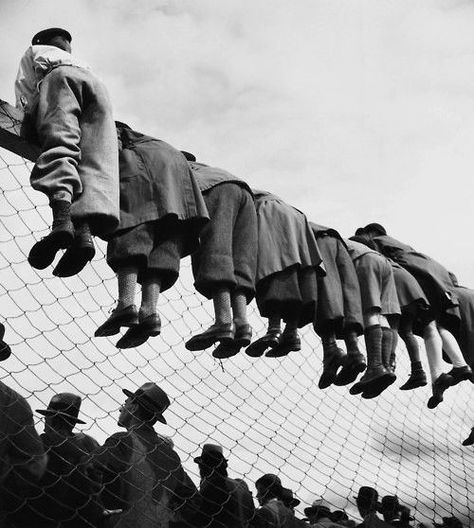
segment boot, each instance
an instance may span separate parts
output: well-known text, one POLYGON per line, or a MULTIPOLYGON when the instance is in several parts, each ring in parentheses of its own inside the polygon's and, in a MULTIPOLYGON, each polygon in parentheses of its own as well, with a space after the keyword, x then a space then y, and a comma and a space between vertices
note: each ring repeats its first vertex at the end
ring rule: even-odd
POLYGON ((28 258, 30 265, 36 269, 44 269, 52 263, 58 250, 69 247, 73 243, 74 237, 74 227, 71 219, 70 210, 70 202, 63 200, 53 200, 51 205, 53 216, 53 222, 51 232, 45 237, 35 244, 34 244, 29 253, 28 258))
POLYGON ((410 390, 427 385, 427 379, 426 374, 422 367, 417 369, 413 369, 409 378, 405 384, 400 387, 400 390, 410 390))
POLYGON ((318 384, 319 388, 323 389, 327 388, 335 382, 338 370, 344 363, 346 355, 343 350, 337 347, 336 341, 327 344, 323 344, 323 371, 318 384))
POLYGON ((334 382, 335 386, 344 386, 349 384, 355 381, 359 373, 363 372, 367 368, 365 357, 361 352, 356 353, 348 354, 344 361, 343 368, 339 372, 334 382))
POLYGON ((76 228, 74 241, 71 247, 68 248, 57 264, 53 271, 53 275, 60 277, 69 277, 78 274, 95 255, 95 248, 94 244, 88 223, 82 223, 76 228))

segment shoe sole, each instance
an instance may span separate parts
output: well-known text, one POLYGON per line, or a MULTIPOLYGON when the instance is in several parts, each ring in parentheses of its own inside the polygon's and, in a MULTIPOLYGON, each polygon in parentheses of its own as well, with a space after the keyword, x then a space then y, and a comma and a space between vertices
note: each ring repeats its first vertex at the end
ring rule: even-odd
POLYGON ((76 275, 94 258, 96 252, 94 247, 89 247, 87 248, 69 248, 63 257, 62 257, 53 271, 53 275, 64 278, 76 275))
POLYGON ((67 231, 60 231, 62 232, 52 233, 43 239, 33 245, 28 256, 28 262, 33 268, 42 270, 51 265, 58 251, 69 247, 73 244, 74 238, 73 234, 67 231))

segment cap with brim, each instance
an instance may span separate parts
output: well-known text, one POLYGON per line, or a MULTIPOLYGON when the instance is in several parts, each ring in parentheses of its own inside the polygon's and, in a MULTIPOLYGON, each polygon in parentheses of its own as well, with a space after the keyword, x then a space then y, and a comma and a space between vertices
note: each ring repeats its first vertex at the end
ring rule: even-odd
POLYGON ((48 405, 47 409, 38 409, 35 411, 44 416, 58 416, 75 423, 83 424, 87 423, 77 417, 78 416, 82 400, 80 396, 72 393, 58 393, 52 397, 48 405))
POLYGON ((49 41, 56 36, 61 36, 65 38, 69 42, 73 41, 71 35, 68 31, 61 28, 48 28, 37 33, 32 39, 31 44, 34 45, 38 45, 45 44, 49 41))
POLYGON ((128 397, 132 398, 136 402, 145 409, 154 413, 158 421, 164 424, 168 424, 162 413, 170 406, 170 400, 164 391, 154 383, 150 382, 147 382, 134 392, 132 392, 126 389, 122 389, 123 393, 128 397))

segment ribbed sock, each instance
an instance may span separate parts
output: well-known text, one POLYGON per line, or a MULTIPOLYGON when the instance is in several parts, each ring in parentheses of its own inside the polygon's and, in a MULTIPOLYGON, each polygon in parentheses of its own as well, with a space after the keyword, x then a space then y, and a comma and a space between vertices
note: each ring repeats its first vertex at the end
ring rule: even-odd
POLYGON ((364 334, 365 341, 366 345, 367 355, 368 368, 372 368, 377 367, 382 365, 382 330, 381 325, 377 324, 369 327, 365 329, 364 334))

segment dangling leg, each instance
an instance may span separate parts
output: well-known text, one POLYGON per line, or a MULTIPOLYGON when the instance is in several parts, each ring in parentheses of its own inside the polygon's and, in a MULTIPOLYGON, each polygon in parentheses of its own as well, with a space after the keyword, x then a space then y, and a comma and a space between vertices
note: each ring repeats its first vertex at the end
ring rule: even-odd
POLYGON ((323 389, 327 388, 335 382, 338 370, 344 363, 347 355, 337 346, 335 330, 333 324, 331 327, 327 328, 321 337, 321 339, 323 350, 323 371, 318 384, 319 388, 323 389))
POLYGON ((268 318, 268 329, 266 334, 248 346, 245 352, 251 357, 260 357, 269 348, 275 348, 279 344, 281 337, 281 317, 278 315, 274 315, 268 318))
POLYGON ((426 375, 421 362, 419 344, 413 332, 413 314, 406 312, 402 314, 400 319, 399 334, 405 344, 411 363, 411 373, 409 378, 405 384, 400 387, 400 390, 408 390, 427 385, 427 380, 426 375))
POLYGON ((118 269, 117 273, 118 289, 118 300, 117 305, 106 322, 101 325, 96 331, 94 335, 97 337, 109 336, 117 334, 122 326, 130 327, 138 323, 138 314, 137 309, 134 303, 136 290, 138 270, 137 266, 126 266, 118 269))
POLYGON ((347 385, 355 381, 358 375, 367 368, 365 356, 360 352, 357 333, 355 330, 346 330, 345 333, 344 340, 346 345, 347 355, 345 362, 334 383, 335 385, 340 386, 347 385))
POLYGON ((449 374, 443 372, 442 347, 442 340, 435 322, 433 320, 425 327, 423 336, 425 343, 432 384, 432 390, 433 394, 428 401, 428 408, 433 409, 443 401, 443 392, 452 385, 454 381, 453 377, 449 374))
POLYGON ((473 372, 464 359, 462 352, 457 341, 452 333, 442 326, 438 324, 438 330, 442 339, 443 347, 451 361, 453 367, 449 373, 453 378, 454 381, 453 386, 465 380, 469 380, 474 383, 473 372))
POLYGON ((283 357, 293 351, 297 351, 301 350, 301 341, 298 332, 299 313, 293 318, 287 318, 285 322, 285 328, 282 334, 278 345, 266 353, 266 357, 283 357))

